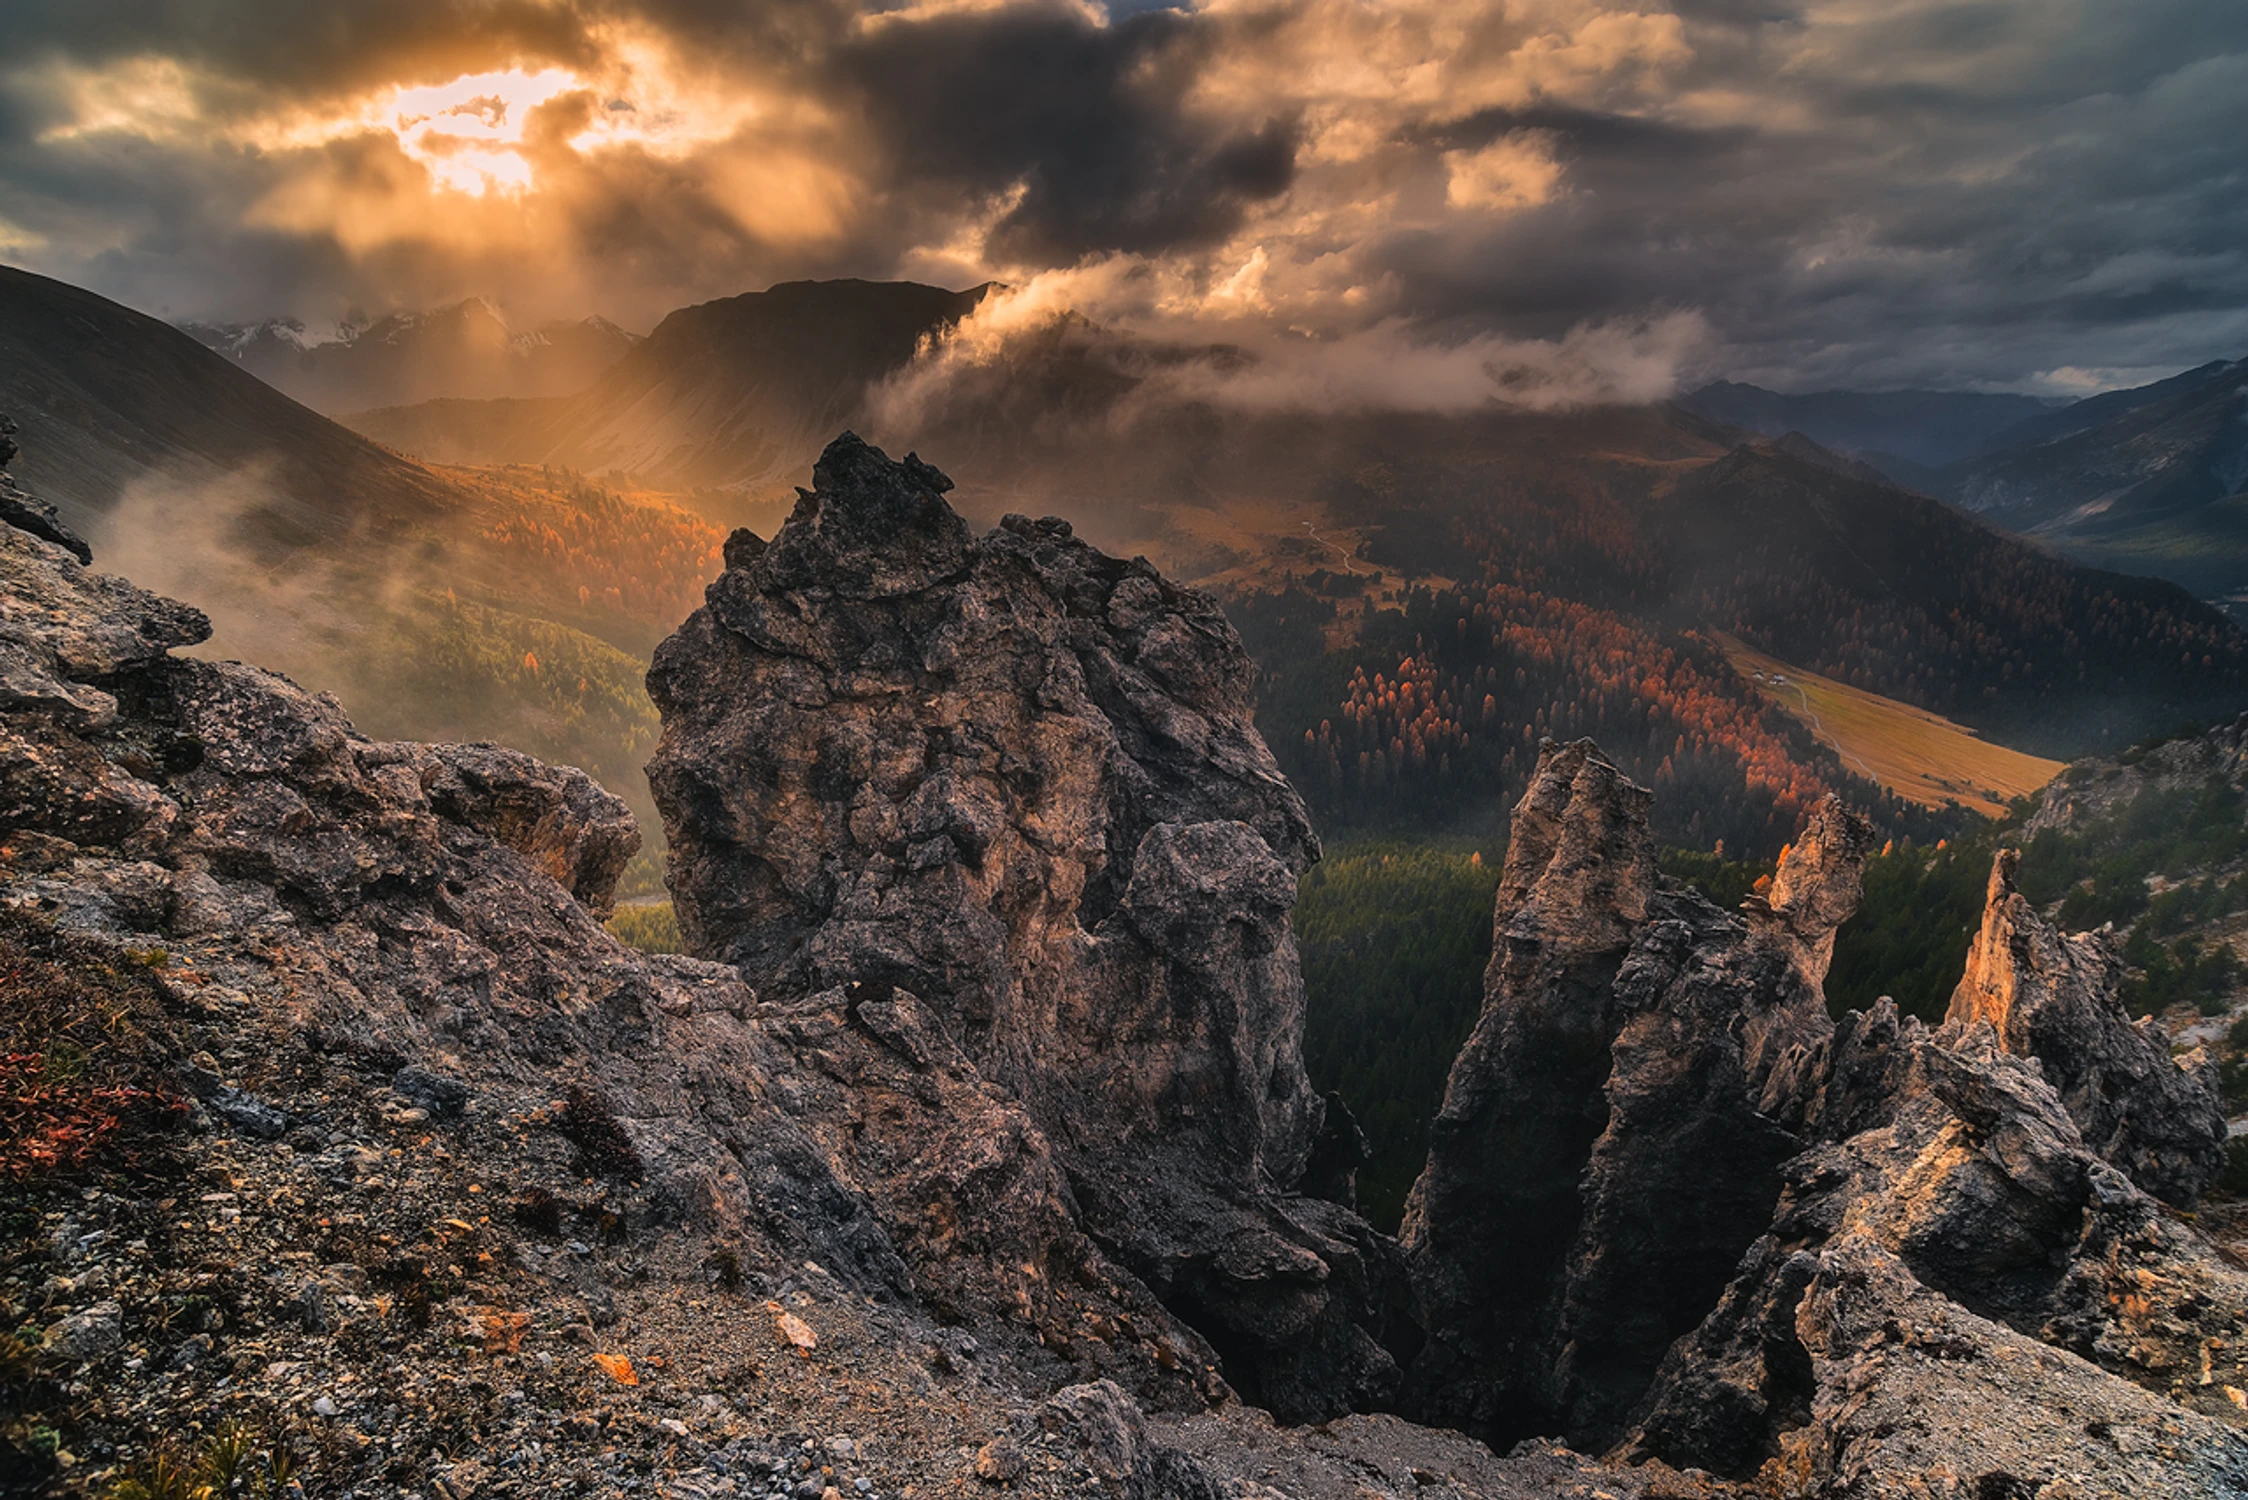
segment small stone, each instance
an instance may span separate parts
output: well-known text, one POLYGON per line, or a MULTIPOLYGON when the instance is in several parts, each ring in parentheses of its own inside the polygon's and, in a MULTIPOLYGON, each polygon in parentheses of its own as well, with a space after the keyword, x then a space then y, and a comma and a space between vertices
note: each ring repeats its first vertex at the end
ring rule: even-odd
POLYGON ((767 1302, 767 1309, 773 1314, 776 1334, 784 1342, 797 1351, 800 1357, 808 1358, 818 1343, 815 1332, 801 1319, 783 1309, 777 1302, 767 1302))
POLYGON ((1010 1483, 1024 1472, 1028 1460, 1014 1441, 1001 1436, 985 1444, 977 1453, 974 1464, 974 1471, 978 1479, 988 1483, 999 1484, 1010 1483))
POLYGON ((457 1080, 416 1065, 408 1065, 397 1072, 392 1081, 392 1089, 430 1116, 443 1119, 456 1117, 463 1112, 470 1096, 469 1087, 457 1080))
POLYGON ((204 1103, 208 1108, 241 1131, 258 1139, 272 1140, 281 1138, 292 1124, 287 1114, 252 1095, 228 1088, 224 1088, 204 1103))
POLYGON ((119 1303, 106 1300, 66 1316, 46 1331, 45 1342, 48 1350, 61 1358, 78 1362, 95 1360, 117 1349, 123 1341, 123 1309, 119 1303))
POLYGON ((314 1399, 311 1405, 312 1411, 317 1415, 324 1418, 331 1418, 337 1415, 339 1408, 329 1396, 323 1395, 314 1399))

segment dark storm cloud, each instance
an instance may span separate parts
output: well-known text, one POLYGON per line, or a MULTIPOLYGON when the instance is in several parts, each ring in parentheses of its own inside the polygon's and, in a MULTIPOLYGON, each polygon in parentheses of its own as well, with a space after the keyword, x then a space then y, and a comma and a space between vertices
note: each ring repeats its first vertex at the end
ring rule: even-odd
POLYGON ((1099 251, 1153 253, 1220 240, 1240 226, 1247 206, 1283 194, 1294 178, 1294 123, 1278 116, 1243 127, 1194 117, 1186 100, 1199 68, 1206 27, 1182 12, 1139 13, 1102 28, 1075 11, 950 14, 919 24, 886 26, 838 51, 833 71, 861 93, 867 118, 901 180, 988 195, 1020 185, 1022 197, 993 228, 992 248, 1025 261, 1062 264, 1099 251))
POLYGON ((1724 24, 1696 35, 1696 60, 1681 84, 1754 89, 1772 115, 1704 129, 1638 116, 1535 105, 1486 111, 1429 127, 1426 137, 1447 146, 1540 131, 1566 171, 1569 190, 1541 206, 1474 229, 1413 227, 1369 246, 1371 259, 1398 277, 1414 314, 1460 328, 1499 326, 1541 337, 1637 307, 1698 308, 1726 341, 1718 370, 1782 384, 2011 384, 2062 367, 2158 368, 2248 351, 2248 152, 2248 8, 2164 1, 2138 10, 2092 6, 2072 17, 2023 4, 1903 8, 1860 40, 1868 55, 1825 73, 1784 66, 1803 43, 1798 27, 1759 19, 1756 7, 1694 7, 1724 24))
POLYGON ((1598 161, 1648 172, 1670 172, 1702 163, 1752 142, 1755 133, 1747 127, 1697 128, 1632 115, 1548 103, 1519 108, 1497 107, 1403 132, 1403 138, 1445 149, 1482 146, 1517 132, 1532 131, 1552 138, 1570 161, 1581 166, 1598 161))
POLYGON ((584 14, 577 7, 516 0, 265 0, 261 3, 206 0, 9 0, 4 28, 8 54, 15 60, 50 58, 90 65, 153 54, 207 66, 232 81, 267 91, 314 93, 412 78, 434 78, 521 61, 578 63, 591 59, 584 14))

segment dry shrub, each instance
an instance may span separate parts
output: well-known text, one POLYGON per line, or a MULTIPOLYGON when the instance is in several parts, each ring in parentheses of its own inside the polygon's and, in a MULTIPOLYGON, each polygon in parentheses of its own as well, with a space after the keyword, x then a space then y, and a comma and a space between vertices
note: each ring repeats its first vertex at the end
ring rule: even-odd
POLYGON ((188 1107, 168 1081, 174 1061, 185 1052, 164 991, 153 972, 161 960, 146 954, 122 954, 11 913, 0 920, 0 1102, 0 1179, 26 1185, 98 1168, 132 1170, 147 1167, 153 1140, 185 1117, 188 1107))

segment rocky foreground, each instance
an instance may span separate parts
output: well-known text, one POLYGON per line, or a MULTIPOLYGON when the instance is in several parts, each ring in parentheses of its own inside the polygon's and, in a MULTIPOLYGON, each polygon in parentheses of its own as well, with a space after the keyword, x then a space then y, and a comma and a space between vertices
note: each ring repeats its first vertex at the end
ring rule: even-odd
POLYGON ((165 1464, 194 1466, 222 1492, 330 1495, 1101 1495, 1150 1500, 1396 1496, 2216 1496, 2248 1493, 2248 1277, 2192 1225, 2224 1133, 2206 1069, 2123 1019, 2112 970, 2013 898, 2002 861, 1973 963, 1942 1029, 1877 1010, 1830 1022, 1819 986, 1870 842, 1853 814, 1822 807, 1765 899, 1729 913, 1655 875, 1647 798, 1587 743, 1548 747, 1513 826, 1483 1017, 1459 1060, 1400 1242, 1351 1211, 1356 1129, 1302 1074, 1302 992, 1287 915, 1317 842, 1249 720, 1251 668, 1214 604, 1037 521, 975 535, 945 503, 943 475, 842 438, 772 542, 737 533, 705 605, 659 653, 651 682, 666 728, 652 772, 691 958, 652 958, 612 941, 599 920, 639 836, 623 806, 584 776, 497 748, 369 742, 334 703, 251 667, 172 655, 208 635, 201 615, 98 572, 27 496, 0 517, 0 1139, 6 1139, 0 1489, 167 1494, 165 1464))

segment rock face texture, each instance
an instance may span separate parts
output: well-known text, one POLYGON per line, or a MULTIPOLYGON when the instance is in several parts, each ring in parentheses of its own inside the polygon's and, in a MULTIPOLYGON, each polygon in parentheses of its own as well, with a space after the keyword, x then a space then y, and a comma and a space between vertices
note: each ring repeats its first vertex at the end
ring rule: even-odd
POLYGON ((1765 897, 1732 916, 1655 876, 1643 793, 1583 741, 1547 747, 1520 809, 1500 886, 1485 1009, 1455 1068, 1403 1235, 1428 1343, 1408 1375, 1408 1409, 1498 1441, 1559 1429, 1578 1446, 1700 1469, 1790 1494, 1912 1495, 1935 1472, 1972 1494, 2033 1494, 2061 1475, 2106 1472, 2101 1492, 2231 1493, 2248 1479, 2248 1443, 2213 1419, 2238 1419, 2231 1398, 2196 1400, 2197 1418, 2162 1397, 2208 1346, 2248 1330, 2248 1283, 2091 1147, 2038 1063, 2002 1050, 1990 1028, 1929 1029, 1884 1006, 1831 1023, 1819 990, 1836 928, 1852 911, 1871 839, 1863 822, 1832 802, 1817 809, 1765 897), (2113 1434, 2190 1429, 2202 1445, 2180 1464, 2113 1434))
MULTIPOLYGON (((84 563, 91 563, 92 554, 89 545, 62 521, 55 507, 24 491, 9 474, 0 471, 0 523, 22 529, 64 548, 84 563)), ((19 451, 14 439, 16 425, 12 419, 0 415, 0 470, 4 470, 19 451)))
POLYGON ((1410 1198, 1402 1236, 1429 1341, 1412 1374, 1415 1410, 1499 1442, 1554 1430, 1596 1447, 1617 1439, 1670 1343, 1696 1325, 1770 1218, 1783 1164, 1805 1143, 1761 1105, 1766 1083, 1786 1048, 1812 1042, 1827 1024, 1819 990, 1835 928, 1854 908, 1870 830, 1835 802, 1822 807, 1759 910, 1728 916, 1691 892, 1659 888, 1647 815, 1651 801, 1587 741, 1547 747, 1517 814, 1497 899, 1498 917, 1482 1015, 1456 1063, 1433 1131, 1429 1163, 1410 1198))
POLYGON ((757 975, 772 994, 854 984, 909 995, 936 1048, 1020 1107, 1056 1157, 1087 1232, 1220 1350, 1229 1380, 1291 1418, 1323 1417, 1384 1398, 1396 1377, 1380 1338, 1395 1249, 1338 1205, 1290 1195, 1314 1160, 1325 1113, 1301 1066, 1302 986, 1288 920, 1297 878, 1318 853, 1304 810, 1249 720, 1252 667, 1215 602, 1073 539, 1066 522, 1011 519, 981 538, 945 503, 946 477, 911 456, 897 463, 848 434, 827 448, 793 515, 768 546, 738 534, 705 605, 658 651, 649 682, 665 727, 649 776, 670 842, 674 903, 691 951, 757 975))
POLYGON ((722 1494, 806 1489, 877 1466, 885 1495, 989 1483, 1048 1500, 1348 1500, 1438 1488, 1483 1500, 1583 1491, 1625 1498, 2235 1496, 2248 1491, 2248 1279, 2131 1177, 2178 1170, 2143 1110, 2142 1048, 2077 986, 2076 949, 1997 900, 1960 1023, 1931 1031, 1884 1006, 1830 1023, 1818 990, 1870 839, 1838 804, 1817 809, 1765 897, 1729 914, 1656 874, 1642 792, 1586 743, 1545 748, 1503 871, 1485 1010, 1456 1068, 1401 1251, 1340 1206, 1363 1142, 1303 1085, 1289 904, 1310 836, 1249 725, 1240 648, 1207 603, 1038 522, 968 537, 931 470, 842 442, 773 544, 737 536, 707 606, 665 647, 663 784, 687 929, 715 961, 625 949, 599 923, 638 836, 622 806, 583 775, 498 748, 369 741, 332 701, 250 667, 171 656, 207 633, 201 614, 99 574, 42 533, 0 524, 0 973, 129 986, 190 1124, 161 1188, 118 1175, 49 1192, 0 1276, 40 1343, 27 1367, 121 1445, 246 1403, 320 1413, 319 1490, 722 1494), (1393 1401, 1476 1435, 1570 1434, 1505 1453, 1391 1416, 1351 1415, 1293 1431, 1228 1400, 1228 1382, 1289 1418, 1393 1401))
POLYGON ((2121 1001, 2122 959, 2105 934, 2064 935, 2038 914, 2014 886, 2018 852, 2002 849, 1994 861, 1983 920, 1945 1018, 1947 1029, 1989 1025, 2006 1052, 2036 1059, 2087 1142, 2146 1192, 2189 1208, 2224 1168, 2227 1131, 2215 1065, 2203 1051, 2174 1060, 2167 1040, 2151 1022, 2133 1023, 2121 1001))

